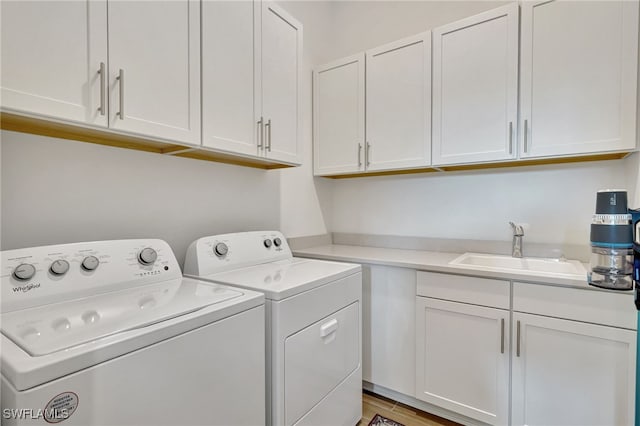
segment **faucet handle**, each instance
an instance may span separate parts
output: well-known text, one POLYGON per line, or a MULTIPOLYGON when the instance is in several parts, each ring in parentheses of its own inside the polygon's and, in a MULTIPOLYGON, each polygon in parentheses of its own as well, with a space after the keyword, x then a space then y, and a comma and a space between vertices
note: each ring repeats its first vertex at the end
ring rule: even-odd
POLYGON ((522 225, 518 225, 510 221, 509 224, 511 225, 513 232, 514 236, 524 236, 524 231, 522 225))

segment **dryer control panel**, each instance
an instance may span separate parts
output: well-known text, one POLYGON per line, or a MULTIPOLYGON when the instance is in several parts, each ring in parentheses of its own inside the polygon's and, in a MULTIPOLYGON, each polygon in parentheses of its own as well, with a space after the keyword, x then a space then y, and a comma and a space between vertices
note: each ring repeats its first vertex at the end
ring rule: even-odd
POLYGON ((182 277, 181 270, 171 249, 165 241, 154 239, 132 239, 55 245, 2 251, 0 271, 1 283, 1 293, 0 312, 4 313, 117 290, 159 282, 182 277))
POLYGON ((185 274, 196 275, 207 275, 269 262, 293 258, 286 239, 280 231, 254 231, 248 232, 224 234, 200 238, 192 243, 188 248, 184 268, 185 274))

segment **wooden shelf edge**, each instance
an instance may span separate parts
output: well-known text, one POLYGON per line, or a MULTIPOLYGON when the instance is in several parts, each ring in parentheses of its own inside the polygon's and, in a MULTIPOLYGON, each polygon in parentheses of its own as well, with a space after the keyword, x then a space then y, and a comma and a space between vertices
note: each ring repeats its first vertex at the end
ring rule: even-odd
POLYGON ((437 172, 440 170, 430 167, 425 168, 397 170, 377 171, 359 173, 343 174, 336 175, 318 176, 315 177, 321 177, 333 179, 344 179, 366 177, 376 176, 399 175, 405 174, 428 173, 437 172))
POLYGON ((169 152, 166 154, 178 157, 223 163, 242 166, 269 170, 285 168, 298 167, 294 165, 292 165, 277 163, 272 163, 258 158, 254 159, 245 157, 236 156, 232 154, 228 154, 204 149, 194 148, 190 150, 179 150, 175 153, 169 152))
POLYGON ((200 148, 196 146, 183 145, 115 133, 109 131, 53 121, 49 120, 5 112, 0 112, 0 129, 5 130, 69 140, 135 150, 186 158, 243 166, 268 170, 282 168, 297 167, 294 165, 274 163, 264 159, 244 157, 200 148))
POLYGON ((525 159, 513 161, 493 163, 486 163, 448 166, 434 166, 422 168, 398 170, 378 171, 358 173, 320 176, 314 176, 332 179, 344 179, 377 176, 399 175, 425 173, 482 170, 521 167, 537 165, 546 165, 576 163, 609 160, 623 159, 636 151, 624 151, 626 152, 606 153, 567 157, 542 158, 534 159, 525 159))

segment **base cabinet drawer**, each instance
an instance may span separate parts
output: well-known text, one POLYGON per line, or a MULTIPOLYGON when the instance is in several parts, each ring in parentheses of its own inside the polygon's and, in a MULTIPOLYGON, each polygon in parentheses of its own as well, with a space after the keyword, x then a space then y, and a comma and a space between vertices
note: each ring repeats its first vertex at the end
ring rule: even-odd
POLYGON ((508 425, 509 381, 509 311, 422 297, 416 297, 416 398, 488 424, 499 425, 508 425))
POLYGON ((421 271, 417 271, 417 295, 422 296, 459 302, 498 308, 508 310, 510 307, 510 281, 493 279, 421 271))
POLYGON ((597 290, 530 284, 514 282, 513 287, 513 311, 536 314, 629 329, 637 329, 637 312, 633 304, 633 297, 627 293, 609 292, 597 290))

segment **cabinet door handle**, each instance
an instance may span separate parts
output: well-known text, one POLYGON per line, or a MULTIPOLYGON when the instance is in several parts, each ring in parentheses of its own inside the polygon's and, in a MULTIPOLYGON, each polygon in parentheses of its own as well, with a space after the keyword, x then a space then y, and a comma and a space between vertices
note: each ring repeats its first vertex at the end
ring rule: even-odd
POLYGON ((527 153, 528 151, 528 121, 526 118, 524 121, 524 131, 523 129, 524 135, 524 153, 527 153))
POLYGON ((505 342, 505 320, 503 317, 501 320, 501 353, 504 354, 505 342))
POLYGON ((117 115, 118 115, 121 120, 124 120, 124 70, 119 68, 119 72, 118 77, 115 78, 119 81, 119 111, 117 115))
POLYGON ((106 113, 106 105, 105 88, 106 72, 105 67, 105 63, 101 61, 100 66, 98 73, 100 76, 100 105, 98 109, 100 115, 104 116, 106 113))
POLYGON ((259 149, 263 149, 264 145, 263 141, 264 133, 264 122, 263 117, 260 117, 260 119, 257 123, 258 133, 258 141, 257 148, 259 149))
POLYGON ((362 144, 360 143, 358 143, 358 167, 359 169, 362 165, 361 157, 362 149, 362 144))
POLYGON ((265 126, 267 134, 267 143, 266 148, 268 152, 271 152, 271 119, 269 119, 266 124, 265 126))
POLYGON ((366 142, 365 156, 366 168, 367 168, 367 170, 371 163, 370 160, 370 158, 371 144, 368 142, 366 142))
POLYGON ((519 357, 520 357, 520 346, 521 334, 521 330, 520 321, 517 321, 516 339, 517 343, 516 348, 516 356, 519 357))
POLYGON ((508 134, 509 142, 509 154, 512 154, 513 152, 513 122, 510 121, 508 126, 508 130, 509 136, 508 134))

